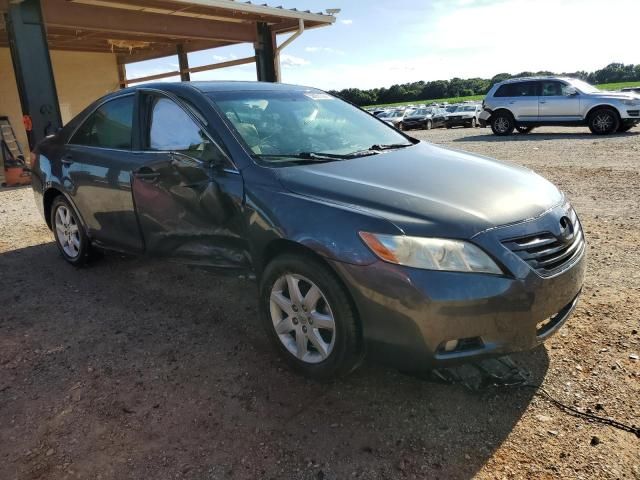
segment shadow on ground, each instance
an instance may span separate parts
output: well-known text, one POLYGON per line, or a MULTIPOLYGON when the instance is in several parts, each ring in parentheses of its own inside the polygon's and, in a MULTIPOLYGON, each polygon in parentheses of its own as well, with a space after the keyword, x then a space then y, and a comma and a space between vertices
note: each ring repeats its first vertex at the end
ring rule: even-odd
MULTIPOLYGON (((255 284, 245 279, 221 276, 168 263, 109 255, 81 270, 64 264, 52 243, 0 254, 0 419, 0 478, 198 478, 467 478, 478 471, 513 429, 530 402, 534 391, 515 388, 471 393, 460 386, 435 384, 379 367, 367 366, 346 379, 326 384, 311 382, 289 372, 272 352, 257 320, 255 284)), ((514 360, 532 373, 532 382, 540 382, 549 366, 545 349, 538 349, 514 360)))
POLYGON ((565 139, 579 141, 590 141, 594 142, 606 138, 608 139, 622 137, 634 137, 640 135, 640 131, 632 131, 605 136, 595 135, 588 132, 560 133, 536 132, 535 130, 527 134, 521 134, 515 133, 508 136, 498 136, 491 133, 490 128, 487 134, 473 135, 453 139, 452 142, 509 142, 563 140, 565 139))

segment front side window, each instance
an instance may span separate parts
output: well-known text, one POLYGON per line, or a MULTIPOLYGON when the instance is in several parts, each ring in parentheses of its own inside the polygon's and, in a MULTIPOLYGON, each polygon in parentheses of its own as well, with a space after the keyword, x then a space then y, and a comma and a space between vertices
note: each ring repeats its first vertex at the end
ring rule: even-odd
MULTIPOLYGON (((377 145, 411 145, 407 138, 371 116, 347 103, 323 92, 315 91, 262 91, 213 92, 208 95, 242 138, 255 157, 268 162, 282 162, 282 157, 300 155, 308 152, 338 155, 348 155, 365 150, 377 145)), ((396 111, 391 117, 402 116, 404 112, 396 111)))
POLYGON ((570 96, 570 86, 558 81, 546 81, 542 83, 542 96, 570 96))
POLYGON ((69 143, 77 145, 126 150, 131 149, 133 114, 135 98, 132 94, 128 96, 117 98, 102 105, 89 116, 71 138, 69 143))
POLYGON ((210 161, 219 156, 219 151, 217 146, 213 144, 205 132, 183 109, 172 100, 164 97, 152 97, 147 144, 149 150, 160 151, 171 151, 204 161, 210 161))

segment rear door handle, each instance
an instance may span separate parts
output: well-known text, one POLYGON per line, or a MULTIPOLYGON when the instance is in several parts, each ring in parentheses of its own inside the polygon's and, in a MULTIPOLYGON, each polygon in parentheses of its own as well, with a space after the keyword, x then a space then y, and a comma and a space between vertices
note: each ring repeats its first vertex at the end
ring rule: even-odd
POLYGON ((545 101, 539 101, 540 104, 544 104, 547 102, 545 101))
POLYGON ((152 169, 148 167, 142 167, 133 173, 135 177, 142 180, 151 181, 156 180, 160 174, 152 169))

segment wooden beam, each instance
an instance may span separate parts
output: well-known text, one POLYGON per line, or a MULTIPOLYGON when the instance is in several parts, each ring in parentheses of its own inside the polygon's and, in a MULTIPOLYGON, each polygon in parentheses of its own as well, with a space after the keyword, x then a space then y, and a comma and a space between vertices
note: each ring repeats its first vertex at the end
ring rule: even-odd
MULTIPOLYGON (((160 46, 156 48, 155 47, 151 50, 135 50, 131 53, 127 54, 119 54, 117 58, 118 63, 122 63, 126 64, 166 57, 175 56, 176 52, 175 46, 160 46)), ((215 42, 194 40, 186 42, 183 44, 185 52, 189 53, 191 52, 215 48, 234 44, 234 42, 215 42)))
POLYGON ((189 17, 173 16, 162 14, 72 3, 64 0, 47 0, 43 5, 43 11, 47 26, 55 27, 76 28, 82 30, 90 30, 131 34, 137 36, 154 35, 175 38, 242 42, 253 42, 257 39, 254 26, 250 24, 235 24, 189 17))
MULTIPOLYGON (((219 69, 256 62, 256 57, 246 57, 239 59, 196 67, 188 68, 186 72, 191 73, 195 73, 219 69)), ((173 77, 181 75, 181 71, 176 71, 178 70, 131 79, 126 80, 126 85, 127 85, 166 78, 173 77)))

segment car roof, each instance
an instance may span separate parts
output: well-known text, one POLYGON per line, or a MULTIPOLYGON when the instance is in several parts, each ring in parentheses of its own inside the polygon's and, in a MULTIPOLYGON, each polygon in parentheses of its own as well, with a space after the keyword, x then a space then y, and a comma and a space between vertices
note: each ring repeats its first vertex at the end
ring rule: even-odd
POLYGON ((507 79, 499 83, 499 85, 524 81, 529 81, 550 80, 566 80, 564 81, 572 80, 576 79, 571 77, 553 76, 531 76, 529 77, 520 77, 507 79))
POLYGON ((176 90, 177 89, 196 89, 203 93, 237 91, 317 91, 318 89, 310 87, 280 83, 249 81, 193 81, 191 82, 157 82, 133 86, 123 90, 135 90, 145 88, 153 88, 161 90, 166 89, 176 90))

